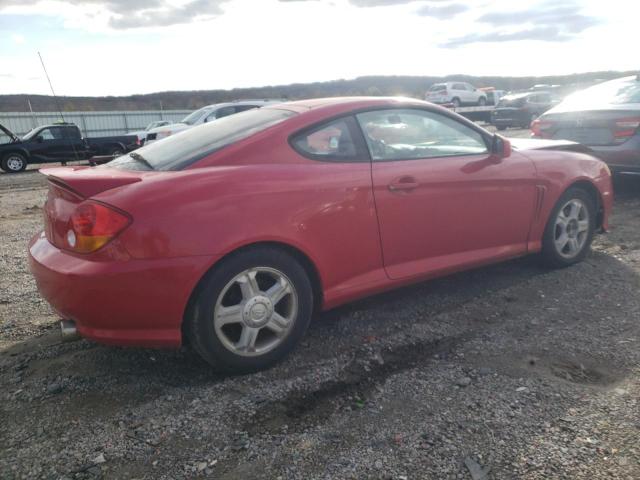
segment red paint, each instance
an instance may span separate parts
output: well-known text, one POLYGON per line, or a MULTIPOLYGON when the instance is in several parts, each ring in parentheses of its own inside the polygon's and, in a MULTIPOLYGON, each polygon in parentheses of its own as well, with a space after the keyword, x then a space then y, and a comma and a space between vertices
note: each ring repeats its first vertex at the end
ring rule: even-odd
POLYGON ((42 294, 62 316, 76 321, 81 335, 104 343, 152 346, 178 346, 181 342, 181 324, 189 298, 202 276, 224 256, 244 246, 262 242, 280 243, 307 255, 320 277, 324 309, 401 285, 537 251, 548 216, 559 196, 575 181, 589 182, 599 190, 605 211, 604 226, 613 201, 610 177, 602 162, 584 154, 546 150, 512 150, 505 144, 507 156, 492 154, 407 161, 346 163, 313 161, 295 152, 288 143, 289 135, 325 119, 368 108, 427 108, 451 117, 452 113, 424 102, 410 100, 342 98, 289 103, 297 115, 272 128, 215 153, 184 170, 175 172, 134 172, 103 168, 57 168, 44 170, 51 182, 46 211, 46 235, 36 235, 30 245, 30 265, 42 294), (73 209, 88 198, 128 215, 132 222, 109 243, 94 253, 81 254, 62 249, 73 209), (392 192, 388 186, 393 184, 400 188, 392 192))

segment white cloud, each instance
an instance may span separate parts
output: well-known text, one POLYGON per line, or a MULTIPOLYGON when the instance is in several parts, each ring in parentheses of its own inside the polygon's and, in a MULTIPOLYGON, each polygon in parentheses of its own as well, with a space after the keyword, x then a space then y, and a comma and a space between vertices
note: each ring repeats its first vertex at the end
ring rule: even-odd
POLYGON ((323 1, 233 0, 213 2, 209 10, 194 9, 194 0, 135 0, 130 4, 124 0, 80 0, 48 1, 30 5, 12 0, 13 6, 0 8, 0 14, 43 15, 63 22, 64 27, 47 34, 16 28, 34 49, 33 58, 14 55, 5 45, 6 53, 0 48, 2 63, 0 73, 11 73, 13 78, 0 77, 0 91, 48 93, 46 82, 26 79, 42 76, 35 51, 42 51, 57 92, 68 95, 100 95, 145 93, 157 91, 227 88, 320 81, 364 75, 440 75, 458 73, 477 75, 539 75, 608 69, 637 69, 636 58, 618 46, 627 44, 636 32, 633 17, 615 5, 619 0, 610 0, 605 6, 597 0, 583 0, 574 14, 599 21, 585 29, 570 27, 562 19, 542 18, 545 28, 557 26, 569 37, 561 41, 540 42, 527 35, 527 30, 537 27, 522 20, 509 24, 508 12, 535 11, 541 0, 523 0, 514 7, 511 0, 435 1, 361 1, 337 0, 323 1), (506 36, 493 43, 477 43, 469 34, 484 35, 499 31, 506 36), (113 24, 126 6, 130 5, 129 20, 113 24), (442 48, 442 44, 457 39, 465 39, 456 49, 442 48), (365 4, 397 4, 365 8, 365 4), (148 13, 164 11, 163 16, 148 13), (467 9, 449 5, 472 6, 467 9), (169 11, 177 17, 168 19, 169 11), (419 15, 421 7, 429 7, 419 15))

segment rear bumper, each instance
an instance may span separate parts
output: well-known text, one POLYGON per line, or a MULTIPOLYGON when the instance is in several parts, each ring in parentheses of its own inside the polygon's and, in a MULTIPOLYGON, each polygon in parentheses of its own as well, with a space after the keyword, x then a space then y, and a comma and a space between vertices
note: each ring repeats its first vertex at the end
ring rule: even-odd
POLYGON ((29 244, 29 263, 40 293, 61 317, 75 321, 78 333, 83 337, 105 344, 151 347, 179 347, 182 341, 181 327, 185 309, 192 291, 211 259, 207 257, 188 257, 146 260, 104 261, 94 261, 65 252, 52 245, 43 234, 37 234, 29 244))
POLYGON ((595 156, 599 158, 606 163, 614 172, 627 171, 631 171, 636 172, 640 171, 640 135, 637 135, 620 145, 612 146, 589 146, 595 156))

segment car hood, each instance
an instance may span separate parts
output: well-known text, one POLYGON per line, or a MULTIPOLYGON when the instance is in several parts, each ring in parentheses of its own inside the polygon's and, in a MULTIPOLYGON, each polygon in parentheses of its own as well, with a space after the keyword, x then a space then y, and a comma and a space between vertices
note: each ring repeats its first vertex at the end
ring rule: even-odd
POLYGON ((11 139, 13 143, 17 143, 20 142, 20 138, 8 129, 2 125, 0 123, 0 130, 1 130, 11 139))
POLYGON ((513 148, 518 151, 529 150, 551 150, 570 151, 582 153, 590 153, 593 151, 588 147, 575 142, 564 140, 531 139, 525 138, 510 138, 509 140, 513 148))
POLYGON ((183 123, 174 123, 176 124, 171 124, 160 127, 154 128, 146 132, 147 136, 150 133, 157 133, 169 130, 169 131, 174 132, 184 130, 192 127, 193 126, 183 123))

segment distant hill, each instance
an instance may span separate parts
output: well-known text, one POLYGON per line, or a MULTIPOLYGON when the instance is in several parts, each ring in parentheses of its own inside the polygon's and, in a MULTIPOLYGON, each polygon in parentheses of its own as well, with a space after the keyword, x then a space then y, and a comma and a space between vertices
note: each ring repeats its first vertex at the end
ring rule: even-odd
MULTIPOLYGON (((140 95, 96 97, 58 97, 63 111, 153 110, 159 110, 161 103, 164 110, 195 109, 205 105, 237 99, 260 99, 264 98, 295 99, 353 95, 400 95, 423 98, 425 90, 433 83, 456 80, 466 81, 478 87, 492 86, 502 90, 522 90, 537 84, 562 85, 575 88, 592 84, 599 80, 605 80, 639 73, 635 71, 627 72, 603 71, 559 76, 529 77, 517 77, 450 75, 445 77, 425 76, 368 76, 347 80, 338 80, 322 82, 224 90, 182 91, 164 92, 140 95)), ((34 111, 56 111, 57 107, 52 96, 18 94, 20 95, 0 95, 0 111, 9 112, 21 112, 29 110, 27 100, 29 100, 34 111)))

